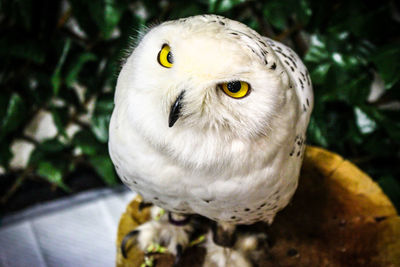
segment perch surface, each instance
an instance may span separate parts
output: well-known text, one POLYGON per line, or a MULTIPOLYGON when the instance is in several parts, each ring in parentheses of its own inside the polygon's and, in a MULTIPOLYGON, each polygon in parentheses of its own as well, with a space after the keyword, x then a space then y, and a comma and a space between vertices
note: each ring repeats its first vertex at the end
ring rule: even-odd
MULTIPOLYGON (((273 223, 267 231, 272 243, 267 250, 268 256, 260 260, 258 266, 394 266, 400 266, 400 218, 391 202, 374 181, 354 165, 338 155, 317 147, 307 147, 305 155, 298 188, 292 201, 285 209, 278 213, 273 223)), ((149 219, 149 209, 138 210, 140 198, 136 198, 128 206, 120 220, 117 238, 117 266, 140 266, 144 261, 144 253, 134 246, 129 247, 127 260, 123 257, 119 248, 123 237, 135 228, 149 219)), ((205 250, 197 245, 185 251, 180 266, 200 266, 204 258, 205 250)), ((156 267, 173 265, 174 257, 168 253, 154 256, 157 261, 156 267)))

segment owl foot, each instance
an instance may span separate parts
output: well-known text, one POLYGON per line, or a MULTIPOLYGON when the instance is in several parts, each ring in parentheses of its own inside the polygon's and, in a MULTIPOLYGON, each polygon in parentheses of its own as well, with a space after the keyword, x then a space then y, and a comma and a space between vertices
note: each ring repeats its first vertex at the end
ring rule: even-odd
POLYGON ((127 243, 130 239, 135 238, 138 247, 146 253, 163 253, 168 252, 172 254, 176 257, 176 262, 179 261, 184 249, 189 244, 189 240, 190 235, 193 231, 193 227, 190 221, 190 217, 188 216, 169 213, 167 215, 164 210, 154 205, 151 209, 151 219, 147 222, 141 225, 125 236, 121 244, 121 250, 122 254, 126 259, 127 253, 127 243))
POLYGON ((235 267, 250 267, 252 266, 251 262, 247 259, 245 254, 241 251, 233 248, 228 247, 220 246, 214 243, 213 238, 211 232, 207 235, 207 242, 205 245, 207 249, 207 252, 203 266, 206 267, 228 267, 226 266, 235 267))
POLYGON ((252 262, 259 262, 261 258, 269 257, 268 251, 271 246, 271 242, 267 235, 263 232, 254 233, 250 233, 239 233, 235 244, 234 249, 241 252, 244 256, 252 262))
POLYGON ((253 232, 243 231, 243 229, 236 229, 233 238, 224 240, 233 240, 233 244, 229 242, 227 246, 214 242, 219 239, 214 235, 219 232, 213 231, 208 233, 207 242, 205 245, 207 252, 205 262, 203 266, 208 267, 242 266, 246 267, 250 267, 254 265, 253 263, 257 262, 268 255, 267 251, 270 246, 270 241, 265 232, 253 232))

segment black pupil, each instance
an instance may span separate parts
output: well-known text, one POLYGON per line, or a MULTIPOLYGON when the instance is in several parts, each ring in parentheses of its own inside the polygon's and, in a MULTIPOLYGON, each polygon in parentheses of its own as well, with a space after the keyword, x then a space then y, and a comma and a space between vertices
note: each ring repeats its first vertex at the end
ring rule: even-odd
POLYGON ((227 85, 228 90, 233 93, 237 93, 241 88, 241 83, 238 81, 234 81, 236 82, 229 82, 227 85))
POLYGON ((167 61, 172 64, 173 63, 173 59, 172 54, 171 52, 168 52, 167 57, 167 61))

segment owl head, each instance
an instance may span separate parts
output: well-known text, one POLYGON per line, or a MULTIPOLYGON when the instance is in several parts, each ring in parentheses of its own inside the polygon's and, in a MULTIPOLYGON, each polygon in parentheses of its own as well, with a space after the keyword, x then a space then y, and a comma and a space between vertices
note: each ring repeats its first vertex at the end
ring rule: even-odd
POLYGON ((274 135, 285 135, 285 129, 295 126, 296 115, 294 109, 297 101, 289 87, 290 83, 289 77, 274 52, 263 37, 243 24, 216 15, 203 15, 167 22, 152 28, 142 37, 127 59, 119 75, 115 98, 116 107, 127 118, 124 122, 144 136, 153 145, 164 148, 168 153, 189 154, 203 146, 208 146, 210 153, 214 153, 211 147, 229 143, 235 140, 253 140, 259 138, 270 138, 274 135), (281 123, 285 124, 282 130, 281 123))

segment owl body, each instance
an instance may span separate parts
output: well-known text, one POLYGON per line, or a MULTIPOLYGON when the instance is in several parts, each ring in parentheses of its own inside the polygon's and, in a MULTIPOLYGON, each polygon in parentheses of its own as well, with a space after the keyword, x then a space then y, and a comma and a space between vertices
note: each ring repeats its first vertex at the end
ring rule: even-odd
POLYGON ((172 212, 188 214, 195 213, 219 222, 226 222, 238 224, 249 224, 259 221, 271 222, 278 211, 286 206, 296 190, 304 149, 305 134, 313 104, 312 86, 306 69, 300 59, 290 48, 260 35, 243 24, 219 16, 205 15, 167 22, 153 28, 144 36, 128 58, 119 75, 115 98, 115 106, 110 125, 109 151, 117 172, 123 182, 147 201, 172 212), (236 99, 224 93, 220 86, 233 81, 242 81, 249 85, 249 92, 243 97, 236 99), (170 46, 173 65, 169 67, 162 66, 157 58, 165 45, 170 46), (172 127, 168 123, 168 118, 179 95, 182 99, 179 117, 172 127))

